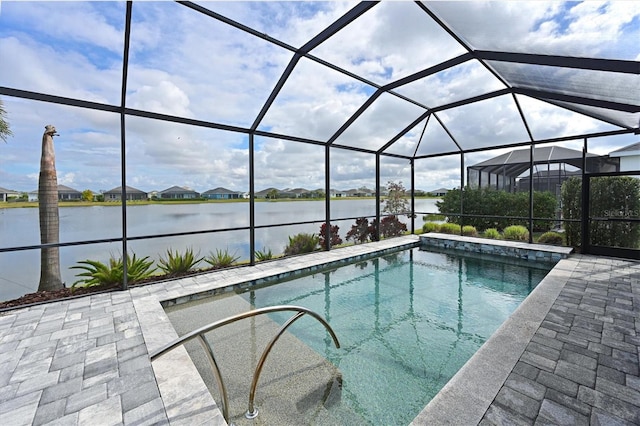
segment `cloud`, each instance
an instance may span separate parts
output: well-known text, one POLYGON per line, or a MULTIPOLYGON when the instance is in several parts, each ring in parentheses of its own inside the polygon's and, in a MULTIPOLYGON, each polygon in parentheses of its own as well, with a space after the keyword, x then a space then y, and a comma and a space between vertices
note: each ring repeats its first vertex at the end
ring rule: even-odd
POLYGON ((270 130, 276 133, 287 134, 314 139, 322 141, 327 140, 365 101, 367 97, 365 93, 366 86, 348 77, 306 59, 301 59, 285 84, 274 104, 268 111, 261 124, 260 128, 270 130))
POLYGON ((269 138, 257 138, 257 145, 258 149, 255 156, 256 189, 270 187, 285 188, 304 187, 311 189, 324 187, 324 148, 320 146, 309 145, 296 142, 285 141, 269 138))
POLYGON ((418 100, 430 107, 451 103, 462 99, 506 88, 503 84, 484 67, 476 61, 469 61, 449 69, 400 87, 396 91, 401 94, 418 100))
POLYGON ((615 126, 607 124, 593 118, 551 105, 547 103, 526 97, 522 96, 518 96, 519 101, 525 113, 525 117, 534 137, 542 139, 563 136, 575 135, 575 134, 606 131, 615 129, 615 126))
POLYGON ((187 186, 202 192, 218 186, 223 186, 238 190, 246 190, 248 186, 248 151, 246 147, 246 135, 153 120, 141 118, 130 118, 127 136, 127 160, 129 177, 139 183, 144 190, 161 189, 174 185, 187 186))
POLYGON ((150 111, 162 112, 166 114, 186 117, 193 116, 189 109, 190 99, 181 89, 172 82, 167 80, 159 80, 156 84, 150 85, 142 85, 129 95, 128 99, 132 108, 140 109, 150 111))
POLYGON ((54 138, 57 171, 59 176, 73 173, 75 182, 84 189, 88 188, 95 189, 93 182, 108 179, 112 182, 117 182, 120 175, 120 151, 119 118, 117 114, 40 102, 23 100, 4 96, 2 100, 8 112, 9 121, 14 134, 1 148, 0 167, 9 174, 6 186, 19 190, 30 191, 37 187, 37 183, 41 150, 41 143, 45 125, 53 124, 61 135, 54 138))
POLYGON ((337 139, 336 143, 375 151, 381 148, 392 138, 422 114, 424 110, 416 106, 389 94, 384 93, 337 139))
POLYGON ((321 32, 355 5, 352 1, 332 1, 310 2, 290 1, 288 2, 215 2, 205 3, 204 6, 211 10, 224 15, 240 23, 255 29, 260 32, 280 40, 294 47, 299 47, 321 32))
POLYGON ((99 68, 79 52, 69 51, 36 40, 27 35, 18 38, 13 36, 7 37, 0 37, 0 50, 3 58, 10 58, 11 66, 0 66, 0 79, 5 86, 104 103, 116 103, 119 99, 119 89, 121 82, 121 67, 99 68))
POLYGON ((410 2, 381 2, 311 53, 330 61, 348 70, 359 74, 377 83, 383 84, 408 75, 463 53, 462 47, 458 45, 440 28, 416 5, 410 2))
MULTIPOLYGON (((134 18, 138 18, 132 26, 132 45, 137 46, 130 64, 130 82, 127 89, 134 95, 150 86, 154 88, 161 83, 170 83, 187 96, 189 101, 189 109, 178 114, 193 118, 249 127, 254 120, 291 56, 290 52, 276 48, 271 44, 251 36, 241 31, 176 4, 142 2, 134 6, 134 18), (149 29, 149 22, 153 22, 162 30, 161 34, 149 29)), ((153 111, 172 114, 174 110, 163 101, 155 101, 153 111)), ((162 91, 146 93, 147 97, 163 97, 162 91)))
MULTIPOLYGON (((126 106, 145 110, 242 127, 251 127, 292 56, 291 52, 173 2, 134 2, 126 106)), ((0 85, 119 106, 121 94, 123 37, 125 2, 5 2, 0 17, 0 56, 11 59, 0 66, 0 85)), ((472 47, 549 54, 588 55, 637 60, 640 15, 638 2, 426 2, 426 6, 461 33, 472 47)), ((120 115, 3 96, 15 136, 0 148, 0 186, 32 190, 37 180, 40 141, 44 124, 55 123, 61 134, 56 143, 59 177, 83 189, 109 189, 120 184, 120 115)), ((248 190, 248 135, 127 116, 126 182, 143 190, 162 189, 176 184, 202 191, 220 186, 236 190, 248 190)), ((381 2, 310 53, 379 84, 386 84, 466 52, 413 2, 381 2)), ((375 92, 376 88, 303 57, 259 125, 262 130, 325 141, 375 92)), ((205 2, 204 6, 298 48, 354 6, 353 2, 205 2)), ((437 113, 458 142, 465 148, 488 147, 529 140, 511 95, 437 113)), ((324 187, 324 147, 256 136, 255 145, 256 187, 324 187)), ((431 108, 504 87, 485 67, 471 61, 396 89, 431 108)), ((420 107, 385 93, 351 125, 335 143, 376 151, 425 111, 420 107)), ((517 96, 535 137, 550 137, 610 129, 610 125, 558 107, 517 96)), ((375 157, 335 148, 331 153, 331 184, 332 188, 375 187, 375 157)), ((573 89, 598 82, 591 96, 616 96, 633 101, 633 91, 618 88, 633 85, 633 76, 613 91, 590 73, 572 73, 570 78, 532 66, 512 69, 514 81, 521 72, 540 77, 536 84, 552 80, 573 89)), ((420 188, 459 186, 459 155, 426 162, 427 168, 416 167, 416 178, 420 188)), ((419 150, 423 156, 457 149, 432 116, 419 150)), ((384 158, 383 181, 392 178, 410 182, 407 160, 384 158)), ((423 123, 401 138, 388 152, 412 154, 422 134, 423 123)), ((615 146, 621 139, 600 146, 615 146)))
POLYGON ((7 25, 25 27, 30 27, 32 33, 60 45, 75 46, 83 44, 101 48, 120 55, 123 49, 124 12, 126 4, 113 2, 108 4, 103 4, 91 2, 23 2, 19 5, 5 3, 0 19, 7 25))
POLYGON ((636 40, 640 30, 637 24, 640 13, 640 6, 637 2, 615 1, 560 2, 530 1, 516 2, 430 2, 427 6, 433 10, 447 23, 464 35, 465 40, 477 49, 515 51, 533 53, 593 57, 603 56, 610 58, 633 60, 637 55, 637 43, 630 40, 636 40), (636 25, 628 26, 635 21, 636 25))

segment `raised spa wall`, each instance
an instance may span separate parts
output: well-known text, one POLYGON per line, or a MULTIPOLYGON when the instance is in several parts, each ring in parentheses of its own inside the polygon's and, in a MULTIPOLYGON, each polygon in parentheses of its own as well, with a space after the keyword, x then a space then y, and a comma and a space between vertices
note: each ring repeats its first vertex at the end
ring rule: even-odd
POLYGON ((532 244, 524 242, 494 240, 472 237, 452 235, 448 234, 430 233, 420 235, 420 247, 434 247, 446 249, 451 249, 497 256, 502 256, 534 261, 549 262, 556 262, 569 256, 574 248, 550 245, 538 244, 532 244))

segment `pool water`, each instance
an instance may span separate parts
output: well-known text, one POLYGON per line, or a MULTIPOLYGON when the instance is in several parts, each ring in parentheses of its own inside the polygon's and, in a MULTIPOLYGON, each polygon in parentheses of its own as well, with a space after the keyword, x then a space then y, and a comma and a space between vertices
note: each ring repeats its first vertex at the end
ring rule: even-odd
MULTIPOLYGON (((290 332, 334 364, 342 373, 341 403, 360 416, 365 424, 380 425, 407 425, 497 329, 545 276, 554 265, 515 261, 503 262, 476 255, 411 249, 371 260, 261 288, 253 288, 240 295, 254 307, 290 304, 309 308, 324 317, 332 327, 340 340, 341 348, 335 349, 328 333, 312 318, 304 317, 289 328, 290 332)), ((290 312, 271 315, 276 322, 283 323, 291 317, 290 312)))

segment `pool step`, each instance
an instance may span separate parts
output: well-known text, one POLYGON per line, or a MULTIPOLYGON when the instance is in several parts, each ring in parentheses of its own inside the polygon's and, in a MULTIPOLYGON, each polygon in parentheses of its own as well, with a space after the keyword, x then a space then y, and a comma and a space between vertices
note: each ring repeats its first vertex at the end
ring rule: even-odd
MULTIPOLYGON (((350 412, 341 402, 342 375, 337 367, 288 332, 284 333, 273 347, 262 370, 255 395, 255 406, 259 411, 258 417, 251 420, 245 418, 253 373, 264 348, 281 326, 264 315, 230 324, 208 334, 228 392, 230 418, 235 425, 275 425, 366 424, 355 414, 350 412)), ((251 306, 241 297, 234 294, 214 300, 196 301, 167 309, 168 315, 180 335, 206 324, 249 310, 251 306)), ((216 401, 221 401, 214 378, 201 346, 194 341, 185 346, 216 401)), ((317 332, 325 332, 320 325, 317 332)))

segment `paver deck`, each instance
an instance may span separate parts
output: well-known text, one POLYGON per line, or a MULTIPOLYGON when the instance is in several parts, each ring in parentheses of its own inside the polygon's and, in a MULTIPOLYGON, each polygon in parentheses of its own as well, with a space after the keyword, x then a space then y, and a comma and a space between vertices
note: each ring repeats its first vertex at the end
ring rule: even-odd
MULTIPOLYGON (((177 337, 159 301, 186 301, 195 293, 206 293, 276 274, 294 273, 304 268, 314 268, 328 261, 340 262, 345 259, 416 242, 416 235, 222 271, 115 292, 98 294, 7 311, 0 314, 0 423, 4 425, 78 425, 225 424, 221 414, 185 350, 177 350, 151 363, 148 354, 177 337)), ((561 261, 514 314, 414 421, 414 424, 639 424, 640 402, 639 354, 640 344, 640 262, 575 255, 561 261), (459 401, 470 390, 476 397, 459 401)))

